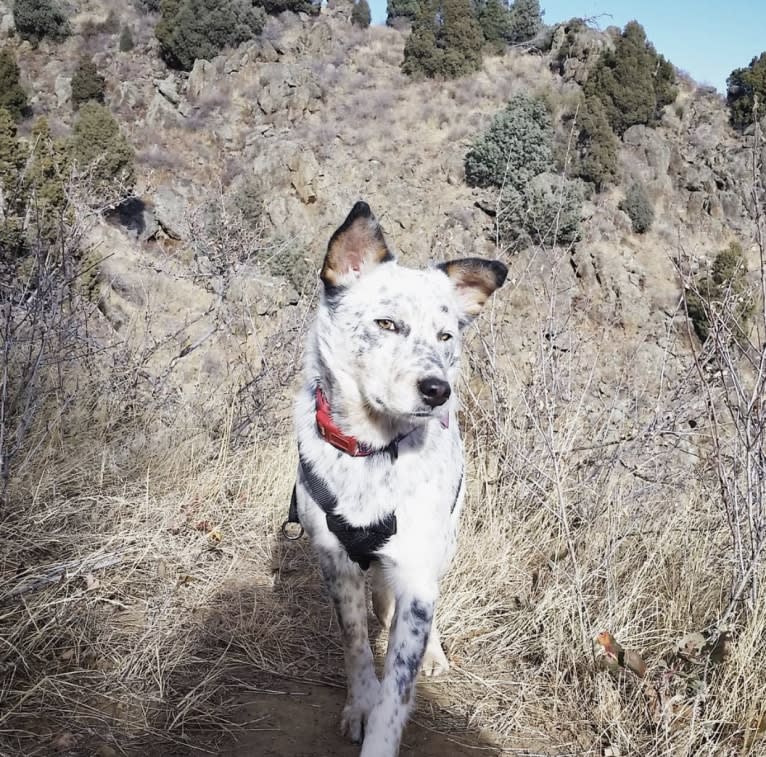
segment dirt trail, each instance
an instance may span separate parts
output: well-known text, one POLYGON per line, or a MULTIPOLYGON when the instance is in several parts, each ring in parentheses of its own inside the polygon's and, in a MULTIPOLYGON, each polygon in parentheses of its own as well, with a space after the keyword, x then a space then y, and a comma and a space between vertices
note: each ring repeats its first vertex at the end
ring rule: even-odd
MULTIPOLYGON (((324 686, 274 680, 269 688, 241 700, 241 719, 249 723, 247 731, 241 735, 236 745, 220 752, 224 757, 358 757, 359 747, 343 739, 339 734, 338 723, 345 695, 343 690, 324 686)), ((405 733, 399 757, 495 757, 500 754, 497 749, 466 736, 452 738, 424 728, 411 722, 405 733)))

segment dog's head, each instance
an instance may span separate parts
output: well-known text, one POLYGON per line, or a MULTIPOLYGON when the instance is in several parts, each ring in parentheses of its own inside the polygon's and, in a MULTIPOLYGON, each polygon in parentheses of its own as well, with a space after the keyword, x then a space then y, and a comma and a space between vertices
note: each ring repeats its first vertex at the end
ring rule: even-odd
POLYGON ((334 372, 354 386, 367 408, 392 420, 418 423, 443 414, 457 378, 462 329, 477 315, 488 298, 505 280, 508 268, 500 262, 474 258, 451 261, 426 270, 418 270, 398 266, 368 205, 359 201, 330 240, 321 273, 324 291, 318 334, 320 351, 330 358, 334 372))

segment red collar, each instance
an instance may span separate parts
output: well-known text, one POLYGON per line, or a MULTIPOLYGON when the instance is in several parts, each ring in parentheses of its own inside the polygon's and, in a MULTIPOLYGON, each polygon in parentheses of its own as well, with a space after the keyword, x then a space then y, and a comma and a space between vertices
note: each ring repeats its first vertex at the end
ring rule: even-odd
POLYGON ((344 434, 333 421, 329 403, 321 388, 317 386, 315 395, 316 403, 316 421, 319 435, 327 442, 338 449, 353 457, 364 457, 372 454, 376 451, 369 446, 361 443, 354 437, 344 434))

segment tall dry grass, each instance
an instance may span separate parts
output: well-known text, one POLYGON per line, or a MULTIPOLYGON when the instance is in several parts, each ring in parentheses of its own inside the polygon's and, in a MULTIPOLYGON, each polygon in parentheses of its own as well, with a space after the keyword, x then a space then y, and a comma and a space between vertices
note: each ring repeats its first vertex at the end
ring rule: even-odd
MULTIPOLYGON (((600 326, 562 290, 569 258, 559 249, 511 259, 511 285, 496 300, 471 340, 462 396, 470 475, 459 555, 444 583, 438 614, 452 669, 447 679, 424 684, 416 718, 447 727, 429 706, 435 700, 466 726, 492 737, 504 753, 599 755, 736 755, 764 753, 761 733, 766 696, 764 597, 748 585, 749 604, 736 598, 737 549, 721 487, 721 475, 736 479, 740 433, 736 413, 724 421, 712 409, 726 406, 728 386, 696 366, 681 305, 663 332, 629 338, 616 323, 600 326), (645 676, 609 657, 602 631, 645 660, 645 676), (534 305, 522 327, 510 303, 523 288, 534 305)), ((64 404, 56 371, 21 447, 26 465, 9 476, 0 532, 0 752, 10 755, 188 753, 194 748, 221 751, 229 734, 242 731, 235 703, 272 675, 343 685, 339 638, 307 544, 283 544, 278 536, 293 480, 295 459, 289 424, 274 421, 277 405, 289 403, 290 381, 310 305, 307 296, 277 333, 273 367, 254 376, 233 372, 210 400, 209 386, 181 396, 154 362, 154 381, 145 381, 145 353, 108 333, 96 308, 79 311, 98 362, 74 363, 64 404)), ((214 236, 202 270, 189 263, 188 276, 205 277, 230 261, 226 239, 214 236)), ((762 583, 765 570, 759 555, 748 575, 762 583)), ((223 332, 231 317, 230 302, 216 318, 223 332)), ((23 319, 24 298, 13 302, 23 319)))

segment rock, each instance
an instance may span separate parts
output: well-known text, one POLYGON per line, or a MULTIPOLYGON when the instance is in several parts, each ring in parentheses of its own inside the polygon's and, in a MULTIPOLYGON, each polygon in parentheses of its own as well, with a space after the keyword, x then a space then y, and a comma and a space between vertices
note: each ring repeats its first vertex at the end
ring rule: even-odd
POLYGON ((179 104, 180 100, 180 96, 177 90, 175 79, 171 73, 167 78, 160 80, 155 80, 155 85, 159 93, 175 106, 179 104))
POLYGON ((300 198, 304 204, 309 204, 315 202, 316 198, 316 190, 314 184, 315 180, 320 172, 320 167, 314 154, 311 150, 307 149, 294 155, 289 161, 288 165, 291 172, 291 183, 300 198))
POLYGON ((184 118, 181 114, 160 92, 156 92, 147 110, 146 119, 146 123, 151 126, 157 126, 161 127, 178 125, 184 118))
POLYGON ((215 79, 217 74, 216 68, 214 64, 208 61, 201 59, 197 59, 189 75, 187 82, 187 96, 193 100, 198 99, 203 91, 210 86, 215 79))
POLYGON ((265 63, 260 68, 261 87, 257 95, 257 102, 264 114, 268 116, 281 112, 286 112, 288 120, 293 121, 303 116, 307 111, 312 112, 317 110, 322 93, 321 89, 314 75, 304 67, 292 64, 272 63, 265 63))
POLYGON ((15 25, 14 18, 12 13, 5 13, 0 20, 0 35, 5 37, 9 36, 14 33, 15 29, 15 25))
POLYGON ((231 301, 241 302, 260 316, 273 316, 285 306, 298 304, 299 296, 293 285, 284 278, 271 276, 250 267, 239 271, 232 281, 228 296, 231 301))
POLYGON ((179 240, 185 239, 188 235, 187 210, 187 201, 185 196, 177 187, 169 185, 163 185, 158 187, 154 195, 154 214, 160 227, 169 237, 179 240))
POLYGON ((67 104, 71 99, 72 89, 71 82, 71 78, 62 74, 56 77, 54 87, 58 106, 61 107, 67 104))

